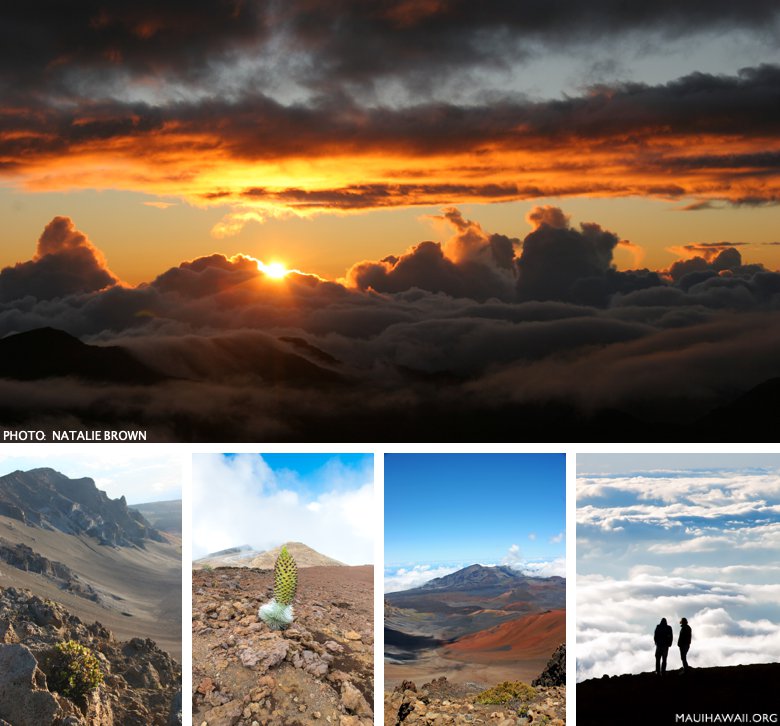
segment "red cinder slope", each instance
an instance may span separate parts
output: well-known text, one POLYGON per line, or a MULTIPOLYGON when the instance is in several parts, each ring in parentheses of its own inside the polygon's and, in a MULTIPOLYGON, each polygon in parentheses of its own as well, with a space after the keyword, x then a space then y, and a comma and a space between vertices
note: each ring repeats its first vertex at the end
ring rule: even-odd
POLYGON ((565 610, 560 609, 532 614, 463 637, 444 647, 445 655, 460 660, 466 660, 474 662, 486 662, 509 661, 549 657, 561 642, 565 642, 565 610))

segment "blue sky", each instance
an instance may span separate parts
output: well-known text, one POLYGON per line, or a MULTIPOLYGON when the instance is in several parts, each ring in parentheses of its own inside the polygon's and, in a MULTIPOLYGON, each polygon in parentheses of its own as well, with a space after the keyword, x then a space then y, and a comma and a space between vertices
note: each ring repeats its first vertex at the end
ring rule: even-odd
POLYGON ((577 576, 578 678, 647 670, 653 627, 664 616, 678 632, 680 617, 688 618, 694 633, 691 664, 704 666, 773 661, 780 651, 780 461, 779 455, 590 455, 578 457, 577 508, 577 576))
POLYGON ((325 555, 350 565, 370 564, 373 560, 375 509, 373 485, 373 457, 369 454, 315 454, 197 454, 193 456, 193 559, 230 547, 249 545, 259 550, 271 549, 287 541, 300 541, 325 555))
POLYGON ((532 563, 538 565, 556 562, 561 571, 565 549, 565 456, 560 454, 389 454, 385 456, 385 543, 386 587, 415 586, 423 581, 470 564, 509 564, 520 567, 532 563))

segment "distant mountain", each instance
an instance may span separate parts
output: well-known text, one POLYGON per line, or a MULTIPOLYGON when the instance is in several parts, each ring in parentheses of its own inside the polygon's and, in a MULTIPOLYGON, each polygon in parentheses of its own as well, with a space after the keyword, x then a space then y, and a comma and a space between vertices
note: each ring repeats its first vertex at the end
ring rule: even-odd
POLYGON ((0 377, 21 380, 34 380, 66 376, 93 381, 143 385, 153 384, 164 380, 164 376, 145 365, 123 348, 115 346, 103 346, 89 345, 63 331, 47 327, 0 338, 0 377))
MULTIPOLYGON (((654 672, 586 680, 577 684, 576 699, 576 720, 578 726, 622 726, 626 724, 649 725, 683 723, 759 723, 752 714, 765 715, 773 720, 762 721, 776 723, 778 716, 778 699, 776 687, 780 679, 780 663, 769 663, 708 668, 694 668, 685 673, 679 670, 669 671, 660 678, 654 672)), ((648 650, 648 660, 652 659, 652 650, 648 650)))
POLYGON ((250 567, 258 569, 272 569, 283 545, 294 558, 298 567, 303 568, 319 566, 345 566, 343 563, 322 554, 300 542, 288 542, 271 550, 265 551, 260 551, 248 545, 230 548, 209 554, 193 562, 194 568, 211 567, 250 567))
POLYGON ((517 571, 505 566, 490 567, 475 564, 445 576, 433 579, 419 587, 420 590, 456 590, 460 589, 467 590, 478 588, 499 586, 500 587, 510 586, 514 583, 527 579, 517 571))
POLYGON ((196 569, 220 567, 246 567, 250 566, 250 561, 263 552, 256 549, 249 545, 242 545, 214 552, 193 561, 193 568, 196 569))
MULTIPOLYGON (((733 430, 735 421, 740 421, 740 435, 746 435, 745 427, 760 429, 762 435, 771 435, 771 427, 766 427, 765 422, 773 420, 780 405, 780 377, 768 380, 756 386, 729 403, 715 409, 705 416, 699 423, 699 427, 717 434, 721 440, 726 440, 733 430)), ((755 440, 763 440, 758 436, 750 436, 755 440)))
POLYGON ((111 499, 102 491, 98 489, 91 478, 72 479, 50 468, 38 468, 26 472, 18 471, 0 477, 0 514, 20 521, 31 526, 77 535, 85 535, 95 538, 100 544, 121 547, 137 546, 142 548, 145 542, 151 540, 163 543, 164 537, 140 513, 128 507, 124 495, 118 499, 111 499))
POLYGON ((565 578, 556 576, 548 577, 532 577, 506 566, 495 566, 491 567, 475 564, 445 576, 433 579, 417 588, 387 594, 387 598, 392 604, 396 605, 405 600, 449 593, 466 592, 478 595, 482 599, 491 597, 496 599, 495 607, 507 610, 523 610, 522 603, 528 599, 539 601, 541 609, 551 609, 565 606, 565 578))
POLYGON ((182 534, 182 500, 170 500, 166 501, 161 501, 137 504, 133 504, 130 508, 137 511, 155 528, 178 535, 182 534))
POLYGON ((271 550, 267 551, 256 557, 251 562, 251 566, 258 569, 272 569, 282 547, 285 546, 294 559, 299 568, 319 566, 345 566, 343 563, 320 553, 304 544, 299 542, 288 542, 271 550))

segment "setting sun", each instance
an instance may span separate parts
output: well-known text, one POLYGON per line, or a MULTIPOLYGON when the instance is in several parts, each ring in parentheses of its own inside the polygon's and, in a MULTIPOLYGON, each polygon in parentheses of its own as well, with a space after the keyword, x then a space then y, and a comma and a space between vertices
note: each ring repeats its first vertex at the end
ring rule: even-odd
POLYGON ((273 262, 268 265, 258 260, 258 268, 267 276, 275 280, 281 280, 290 272, 281 262, 273 262))

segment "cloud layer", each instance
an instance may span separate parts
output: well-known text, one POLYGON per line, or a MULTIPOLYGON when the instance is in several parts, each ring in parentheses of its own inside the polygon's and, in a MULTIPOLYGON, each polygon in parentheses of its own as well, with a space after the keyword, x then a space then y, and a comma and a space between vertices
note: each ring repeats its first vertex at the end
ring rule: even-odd
MULTIPOLYGON (((678 633, 680 617, 687 617, 694 633, 689 662, 699 667, 776 661, 780 641, 780 589, 776 556, 780 538, 780 463, 773 470, 735 470, 638 472, 624 476, 582 476, 577 485, 578 589, 577 599, 578 679, 654 669, 652 631, 663 616, 678 633)), ((670 668, 680 667, 676 646, 670 653, 670 668)), ((663 456, 658 457, 659 467, 663 467, 663 456)))
POLYGON ((280 281, 266 274, 252 257, 214 254, 183 263, 134 288, 120 283, 94 245, 66 218, 57 218, 46 228, 34 259, 0 270, 0 336, 51 325, 94 343, 121 344, 171 381, 148 391, 114 389, 108 408, 104 391, 71 381, 65 389, 55 381, 26 385, 2 380, 3 400, 14 417, 47 418, 52 410, 65 410, 80 418, 109 414, 121 422, 141 419, 164 436, 192 435, 164 433, 173 420, 197 421, 224 436, 225 421, 239 438, 291 437, 295 420, 316 419, 332 410, 384 421, 420 405, 447 418, 451 412, 560 401, 584 412, 615 407, 638 414, 687 421, 778 374, 777 361, 780 356, 780 274, 741 260, 749 249, 726 244, 679 250, 685 257, 667 270, 616 271, 611 259, 616 246, 631 244, 593 221, 574 226, 560 209, 543 207, 528 215, 532 230, 521 239, 489 233, 453 208, 444 208, 440 219, 453 233, 445 243, 423 242, 382 260, 358 262, 340 283, 293 271, 280 281), (315 385, 317 396, 299 389, 315 385))

